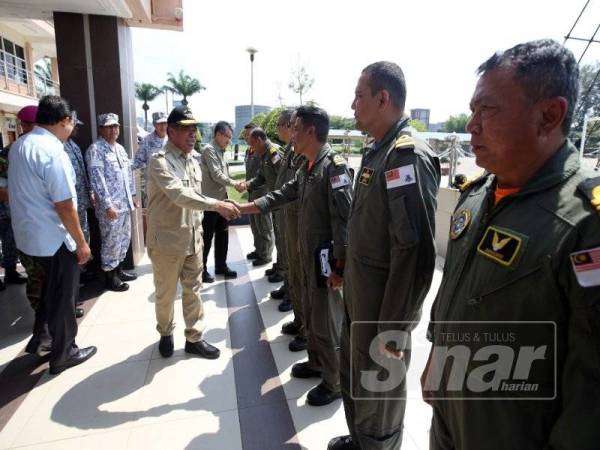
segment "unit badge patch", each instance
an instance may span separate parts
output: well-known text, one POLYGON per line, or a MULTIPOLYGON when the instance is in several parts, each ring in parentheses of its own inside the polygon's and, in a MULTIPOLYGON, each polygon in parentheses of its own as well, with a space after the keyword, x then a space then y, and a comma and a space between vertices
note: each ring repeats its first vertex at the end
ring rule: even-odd
POLYGON ((337 189, 351 184, 351 180, 349 176, 346 174, 340 174, 342 175, 337 175, 330 178, 331 186, 332 184, 332 189, 337 189))
POLYGON ((574 272, 579 283, 583 287, 600 286, 600 247, 590 249, 572 253, 570 257, 574 272))
POLYGON ((504 266, 509 267, 513 265, 520 253, 522 249, 524 238, 512 232, 492 226, 489 226, 486 230, 483 237, 479 243, 477 249, 478 253, 493 260, 498 263, 504 266))
POLYGON ((368 186, 374 173, 374 169, 366 167, 363 167, 363 168, 360 173, 358 181, 361 184, 368 186))
POLYGON ((386 185, 387 189, 391 189, 397 187, 403 186, 416 183, 416 177, 415 175, 414 164, 408 165, 389 170, 385 172, 386 181, 386 185))
POLYGON ((450 238, 454 240, 458 238, 468 226, 471 220, 471 211, 468 209, 463 209, 458 212, 452 216, 450 228, 450 238))

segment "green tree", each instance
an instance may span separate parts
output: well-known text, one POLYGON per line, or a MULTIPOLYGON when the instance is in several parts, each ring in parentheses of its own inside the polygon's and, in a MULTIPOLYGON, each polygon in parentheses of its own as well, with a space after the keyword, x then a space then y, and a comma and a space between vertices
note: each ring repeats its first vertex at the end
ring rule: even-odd
POLYGON ((259 113, 253 117, 252 122, 265 131, 265 133, 270 140, 280 144, 283 144, 279 139, 277 132, 277 121, 281 113, 286 107, 278 107, 266 113, 259 113))
POLYGON ((177 93, 183 97, 182 102, 183 106, 188 104, 187 98, 201 91, 207 89, 195 78, 193 78, 189 75, 185 74, 183 70, 180 70, 179 74, 176 76, 171 73, 167 73, 167 82, 169 83, 171 91, 177 93))
POLYGON ((426 124, 421 121, 417 119, 411 119, 409 122, 410 126, 412 127, 419 132, 426 132, 427 128, 426 124))
POLYGON ((346 118, 341 116, 332 115, 330 118, 330 129, 336 129, 351 130, 355 128, 355 120, 352 118, 346 118))
POLYGON ((309 75, 306 70, 305 66, 299 66, 297 69, 292 71, 292 79, 288 85, 289 89, 299 95, 299 104, 303 106, 303 95, 307 93, 312 87, 314 83, 314 78, 309 75))
POLYGON ((161 94, 161 90, 157 87, 152 84, 148 83, 135 83, 135 95, 137 99, 143 102, 142 108, 144 111, 144 127, 147 131, 148 125, 148 118, 147 116, 149 108, 148 102, 154 100, 157 96, 161 94))
POLYGON ((466 133, 466 125, 469 119, 469 115, 462 112, 461 114, 454 116, 451 115, 448 120, 444 123, 443 131, 447 132, 466 133))

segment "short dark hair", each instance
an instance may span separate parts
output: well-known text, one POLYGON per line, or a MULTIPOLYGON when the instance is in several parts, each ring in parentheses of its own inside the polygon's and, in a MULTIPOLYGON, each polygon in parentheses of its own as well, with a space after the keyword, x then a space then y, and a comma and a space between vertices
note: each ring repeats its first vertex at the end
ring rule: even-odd
POLYGON ((213 135, 215 135, 220 132, 224 132, 227 128, 228 129, 233 133, 233 129, 231 125, 228 122, 224 121, 218 121, 214 127, 214 130, 213 135))
POLYGON ((521 85, 532 100, 537 101, 541 99, 560 96, 566 98, 568 107, 562 127, 563 134, 568 134, 572 122, 579 89, 579 70, 572 52, 554 40, 544 39, 519 44, 505 51, 496 53, 477 68, 477 72, 481 77, 489 71, 502 67, 514 69, 515 78, 521 85))
POLYGON ((400 111, 404 111, 406 100, 406 84, 404 74, 401 68, 395 63, 387 61, 379 61, 369 65, 361 72, 368 77, 368 83, 373 95, 385 89, 389 93, 392 104, 400 111))
POLYGON ((244 128, 245 130, 257 128, 257 126, 254 122, 250 122, 244 126, 244 128))
POLYGON ((250 135, 251 137, 256 139, 258 138, 264 141, 268 140, 267 139, 267 136, 265 132, 262 128, 258 127, 255 127, 252 131, 250 135))
POLYGON ((73 114, 71 107, 66 100, 59 96, 48 95, 41 98, 39 102, 36 118, 36 123, 42 125, 54 125, 66 118, 71 118, 73 114))
POLYGON ((307 105, 299 107, 296 111, 296 117, 300 119, 304 127, 315 126, 315 134, 318 141, 323 144, 327 141, 329 130, 329 118, 327 112, 321 108, 307 105))
POLYGON ((290 108, 286 108, 280 112, 277 122, 279 124, 283 122, 287 124, 290 122, 294 109, 290 108))

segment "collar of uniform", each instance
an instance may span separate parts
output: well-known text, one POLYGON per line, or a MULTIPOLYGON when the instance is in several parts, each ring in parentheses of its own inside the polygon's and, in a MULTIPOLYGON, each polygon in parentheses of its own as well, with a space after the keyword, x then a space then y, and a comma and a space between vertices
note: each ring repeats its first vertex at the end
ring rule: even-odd
POLYGON ((373 143, 372 149, 375 150, 387 146, 397 135, 400 130, 407 127, 409 123, 409 119, 407 116, 403 116, 394 126, 392 126, 384 136, 381 141, 373 143))
POLYGON ((165 146, 165 151, 173 153, 175 156, 180 158, 186 160, 190 157, 190 154, 185 154, 181 149, 176 146, 169 140, 165 146))
POLYGON ((317 157, 314 162, 313 166, 317 165, 320 162, 330 153, 331 149, 331 148, 328 143, 324 143, 321 147, 317 156, 317 157))
POLYGON ((224 152, 225 150, 224 148, 220 147, 214 139, 210 141, 210 144, 211 146, 216 149, 221 150, 221 152, 224 152))
POLYGON ((106 140, 102 137, 99 137, 99 142, 103 145, 107 147, 112 151, 115 151, 117 147, 118 143, 119 142, 114 142, 116 143, 112 145, 106 140))
POLYGON ((523 188, 514 196, 519 196, 548 189, 573 176, 580 168, 579 153, 569 140, 567 139, 558 151, 554 155, 550 157, 542 167, 523 188))

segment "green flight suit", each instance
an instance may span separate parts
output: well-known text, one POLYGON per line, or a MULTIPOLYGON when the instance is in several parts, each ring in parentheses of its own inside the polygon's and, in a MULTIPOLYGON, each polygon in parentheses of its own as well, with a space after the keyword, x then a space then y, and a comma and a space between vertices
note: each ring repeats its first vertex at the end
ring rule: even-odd
POLYGON ((439 160, 425 142, 413 136, 406 117, 393 126, 380 142, 375 142, 365 149, 360 169, 356 176, 355 192, 348 224, 348 246, 344 287, 346 313, 341 342, 341 384, 347 423, 354 442, 362 449, 395 449, 401 446, 406 396, 405 377, 392 390, 376 391, 363 384, 362 372, 375 373, 383 381, 391 375, 370 355, 370 349, 380 333, 397 330, 403 342, 398 342, 397 349, 404 351, 403 365, 407 369, 410 362, 410 333, 420 318, 421 307, 430 286, 435 266, 435 219, 436 201, 441 175, 439 160), (411 322, 403 325, 384 322, 411 322), (355 323, 368 320, 369 324, 355 323))
MULTIPOLYGON (((518 192, 507 196, 494 205, 496 177, 488 173, 464 188, 453 216, 443 278, 432 311, 429 335, 436 347, 444 345, 444 337, 456 331, 459 325, 439 322, 458 321, 483 321, 482 328, 491 321, 527 322, 548 321, 556 325, 546 334, 542 324, 530 324, 513 334, 514 345, 518 350, 536 340, 548 346, 556 339, 549 357, 533 362, 525 381, 546 393, 548 399, 535 401, 536 391, 507 395, 496 390, 478 394, 503 400, 442 400, 435 397, 468 397, 473 395, 466 382, 460 389, 452 389, 448 383, 448 368, 434 358, 430 362, 441 375, 440 391, 433 394, 434 419, 430 436, 432 449, 491 450, 567 449, 590 450, 600 448, 600 275, 593 265, 599 256, 585 250, 600 249, 600 217, 591 200, 600 205, 600 173, 581 169, 577 150, 567 141, 518 192)), ((459 342, 472 351, 479 347, 475 342, 459 342)), ((501 324, 500 331, 513 329, 514 324, 501 324)))
MULTIPOLYGON (((253 214, 249 216, 251 229, 253 235, 255 251, 258 255, 259 259, 270 260, 272 257, 274 243, 273 224, 271 214, 257 215, 253 214)), ((261 159, 257 152, 251 152, 249 148, 246 154, 246 181, 254 179, 258 174, 261 164, 261 159)), ((266 186, 256 186, 252 192, 248 191, 248 200, 253 201, 268 192, 266 186)))
POLYGON ((350 173, 345 161, 341 156, 334 154, 326 143, 321 149, 310 171, 307 161, 303 162, 294 179, 285 184, 280 190, 272 192, 254 202, 263 213, 278 208, 290 202, 298 200, 298 244, 301 263, 301 282, 307 287, 304 302, 304 324, 308 340, 307 345, 310 368, 321 371, 323 380, 329 389, 339 392, 339 358, 338 353, 340 329, 343 312, 341 292, 318 282, 317 275, 321 270, 317 255, 318 249, 327 244, 333 243, 333 257, 337 260, 346 260, 346 226, 352 194, 352 183, 350 173))

